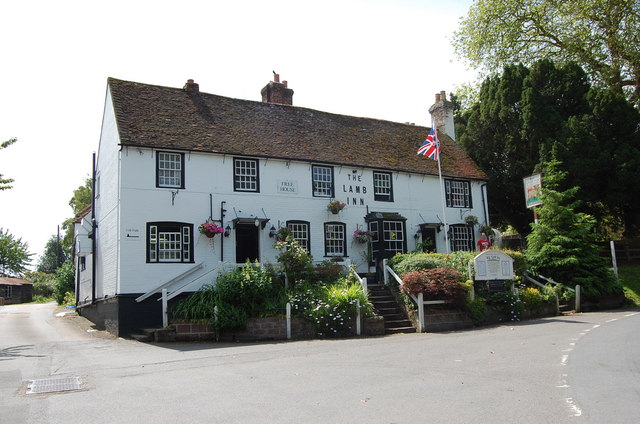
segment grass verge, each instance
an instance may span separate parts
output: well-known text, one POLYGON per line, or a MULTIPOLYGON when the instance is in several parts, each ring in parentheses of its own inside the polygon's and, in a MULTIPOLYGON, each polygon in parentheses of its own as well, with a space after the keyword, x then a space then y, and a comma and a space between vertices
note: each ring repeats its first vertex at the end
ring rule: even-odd
POLYGON ((620 281, 623 286, 625 295, 629 302, 630 303, 636 306, 640 306, 640 265, 628 265, 618 268, 620 281))

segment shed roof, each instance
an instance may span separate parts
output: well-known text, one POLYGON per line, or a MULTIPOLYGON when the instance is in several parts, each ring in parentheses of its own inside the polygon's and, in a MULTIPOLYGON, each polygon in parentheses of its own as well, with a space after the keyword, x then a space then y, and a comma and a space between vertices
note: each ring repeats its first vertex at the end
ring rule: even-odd
POLYGON ((29 281, 23 279, 10 277, 0 277, 0 285, 10 285, 14 286, 25 285, 33 285, 33 283, 29 281))
MULTIPOLYGON (((191 93, 181 89, 132 82, 109 78, 108 85, 112 96, 121 145, 269 158, 275 158, 437 175, 438 171, 437 162, 415 154, 430 130, 425 127, 374 119, 334 114, 301 107, 237 99, 199 92, 191 93)), ((442 147, 441 162, 443 176, 485 180, 486 176, 459 145, 444 134, 441 138, 442 147)))

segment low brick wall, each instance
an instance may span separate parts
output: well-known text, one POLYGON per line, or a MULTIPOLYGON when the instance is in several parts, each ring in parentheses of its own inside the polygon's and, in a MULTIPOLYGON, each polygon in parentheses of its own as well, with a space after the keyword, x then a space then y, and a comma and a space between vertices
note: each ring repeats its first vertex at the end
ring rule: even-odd
MULTIPOLYGON (((246 330, 226 330, 219 337, 219 341, 228 341, 245 342, 279 340, 287 340, 286 325, 286 318, 282 316, 277 317, 251 318, 247 321, 246 330)), ((179 321, 171 323, 175 330, 175 341, 210 341, 215 339, 215 332, 207 324, 179 321)), ((291 335, 294 340, 312 339, 316 337, 316 332, 313 324, 301 317, 292 317, 291 328, 291 335)), ((381 316, 362 319, 362 334, 366 336, 377 336, 384 335, 384 320, 381 316)), ((353 326, 353 336, 355 336, 355 322, 353 326)))

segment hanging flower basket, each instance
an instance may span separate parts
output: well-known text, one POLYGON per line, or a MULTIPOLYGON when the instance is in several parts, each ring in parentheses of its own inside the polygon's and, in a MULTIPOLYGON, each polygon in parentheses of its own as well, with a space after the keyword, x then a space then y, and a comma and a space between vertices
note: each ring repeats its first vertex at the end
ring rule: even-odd
POLYGON ((369 242, 371 241, 373 237, 373 233, 368 231, 358 229, 354 231, 353 236, 354 241, 358 243, 364 244, 369 242))
POLYGON ((224 228, 213 222, 209 220, 200 225, 198 228, 199 228, 200 233, 204 234, 206 237, 211 238, 215 236, 217 234, 222 233, 224 232, 224 228))
POLYGON ((281 227, 276 231, 275 236, 277 242, 284 242, 292 239, 292 229, 288 227, 281 227))
POLYGON ((333 200, 328 203, 327 208, 330 211, 334 214, 338 214, 346 205, 347 204, 338 200, 333 200))
POLYGON ((478 224, 478 219, 477 217, 472 215, 469 215, 464 218, 465 219, 465 223, 469 226, 474 226, 478 224))

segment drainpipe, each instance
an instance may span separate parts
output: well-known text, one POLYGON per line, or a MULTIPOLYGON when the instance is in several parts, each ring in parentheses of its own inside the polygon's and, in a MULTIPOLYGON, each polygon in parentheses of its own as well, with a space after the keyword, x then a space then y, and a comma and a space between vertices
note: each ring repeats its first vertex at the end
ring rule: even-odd
POLYGON ((487 226, 491 225, 490 224, 488 218, 487 208, 485 198, 485 192, 487 184, 486 183, 481 185, 481 192, 483 207, 484 221, 487 226))
MULTIPOLYGON (((224 230, 224 219, 226 210, 224 207, 226 201, 221 201, 220 212, 220 218, 221 226, 224 230)), ((221 254, 221 258, 220 261, 223 262, 224 260, 224 241, 225 237, 224 232, 221 236, 221 246, 220 250, 221 254)))
POLYGON ((92 174, 92 210, 91 214, 92 236, 92 273, 91 277, 92 285, 92 304, 95 304, 96 300, 96 272, 97 254, 96 231, 97 227, 95 211, 96 207, 95 197, 96 197, 95 189, 96 187, 96 154, 94 151, 93 155, 92 174))

